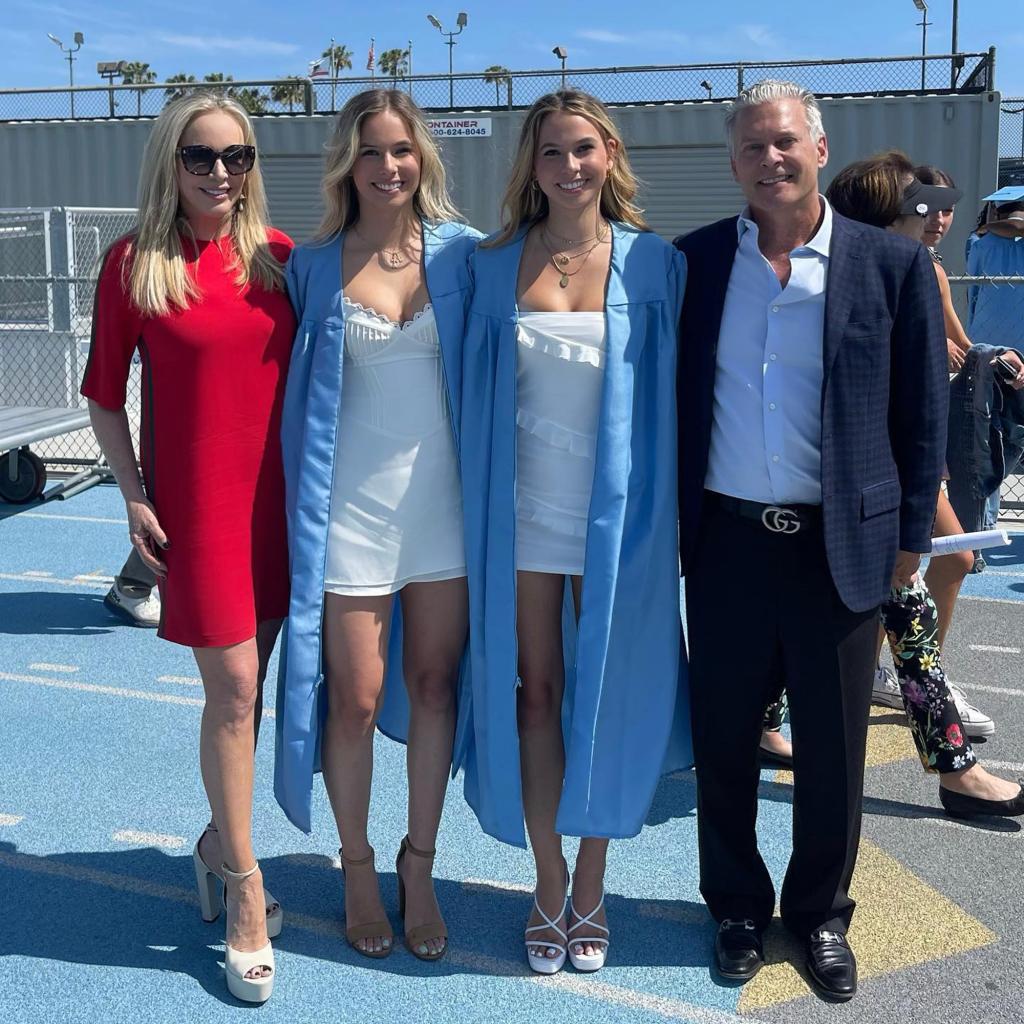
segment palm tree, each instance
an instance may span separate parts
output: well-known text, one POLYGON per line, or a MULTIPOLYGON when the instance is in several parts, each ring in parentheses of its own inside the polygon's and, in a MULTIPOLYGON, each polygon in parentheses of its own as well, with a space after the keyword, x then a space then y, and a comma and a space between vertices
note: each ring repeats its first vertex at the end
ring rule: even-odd
POLYGON ((496 106, 501 106, 500 90, 501 86, 510 82, 510 70, 502 65, 493 65, 484 70, 483 80, 494 84, 496 92, 496 106))
MULTIPOLYGON (((134 61, 126 62, 121 72, 123 85, 142 85, 156 81, 157 73, 149 67, 149 63, 134 61)), ((139 89, 137 93, 137 116, 141 117, 141 111, 142 95, 145 90, 139 89)))
POLYGON ((268 99, 267 95, 255 87, 243 87, 241 88, 230 88, 227 94, 234 99, 251 115, 260 115, 266 113, 266 107, 268 99))
POLYGON ((339 74, 343 70, 352 68, 352 52, 344 44, 335 44, 333 38, 330 46, 324 50, 321 56, 329 59, 332 80, 331 85, 331 110, 335 111, 336 95, 336 80, 339 74))
POLYGON ((280 104, 287 104, 290 113, 294 112, 294 104, 303 102, 305 98, 305 80, 297 76, 290 76, 272 86, 270 94, 273 101, 280 104))
POLYGON ((205 74, 202 81, 209 83, 224 83, 233 81, 233 76, 218 72, 205 74))
POLYGON ((183 73, 179 73, 166 79, 167 84, 174 83, 178 86, 165 90, 166 100, 168 102, 186 95, 190 90, 186 87, 196 82, 195 76, 183 73))
POLYGON ((397 48, 384 51, 379 58, 379 66, 383 74, 391 75, 397 86, 397 79, 406 75, 408 70, 409 51, 397 48))

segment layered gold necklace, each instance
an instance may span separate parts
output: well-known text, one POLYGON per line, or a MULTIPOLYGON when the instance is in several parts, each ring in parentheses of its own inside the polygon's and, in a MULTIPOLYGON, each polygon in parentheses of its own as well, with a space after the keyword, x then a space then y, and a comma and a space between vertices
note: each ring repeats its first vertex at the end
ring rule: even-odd
POLYGON ((548 251, 550 262, 559 275, 559 286, 564 289, 568 287, 571 279, 583 269, 595 249, 604 242, 607 236, 607 224, 602 224, 595 235, 589 238, 577 240, 564 238, 549 232, 546 227, 541 228, 540 233, 542 242, 548 251), (572 272, 567 269, 574 260, 582 260, 572 272), (564 243, 563 248, 552 244, 552 238, 564 243), (588 246, 577 252, 570 251, 581 246, 588 246))

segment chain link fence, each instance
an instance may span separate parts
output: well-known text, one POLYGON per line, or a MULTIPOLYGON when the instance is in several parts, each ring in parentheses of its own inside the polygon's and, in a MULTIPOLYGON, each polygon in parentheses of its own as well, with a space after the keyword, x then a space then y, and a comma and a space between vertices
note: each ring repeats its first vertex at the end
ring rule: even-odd
MULTIPOLYGON (((1024 277, 975 277, 962 276, 949 278, 954 301, 971 343, 1010 347, 1024 353, 1024 277)), ((1000 516, 1024 522, 1024 466, 1017 466, 1018 471, 1008 476, 1002 487, 1000 502, 1000 516)), ((1024 246, 1023 240, 1014 244, 1024 246)))
POLYGON ((995 49, 984 52, 941 55, 776 62, 730 62, 681 65, 517 71, 501 68, 473 73, 306 79, 302 77, 270 80, 102 85, 62 88, 0 90, 0 121, 141 118, 155 118, 167 102, 189 90, 206 88, 229 92, 253 114, 282 116, 333 112, 353 95, 374 87, 394 87, 408 91, 422 108, 433 111, 527 107, 542 95, 564 87, 586 90, 609 104, 666 103, 734 98, 739 91, 767 77, 793 79, 821 96, 862 96, 985 91, 994 87, 995 49))
MULTIPOLYGON (((0 406, 33 406, 61 409, 87 406, 78 392, 88 356, 96 278, 102 256, 111 243, 128 232, 135 222, 135 210, 55 207, 42 209, 0 209, 0 406)), ((102 456, 91 430, 81 430, 32 444, 35 452, 50 466, 67 467, 95 464, 102 456)), ((128 418, 134 432, 138 429, 141 396, 140 367, 136 358, 128 388, 128 418)))

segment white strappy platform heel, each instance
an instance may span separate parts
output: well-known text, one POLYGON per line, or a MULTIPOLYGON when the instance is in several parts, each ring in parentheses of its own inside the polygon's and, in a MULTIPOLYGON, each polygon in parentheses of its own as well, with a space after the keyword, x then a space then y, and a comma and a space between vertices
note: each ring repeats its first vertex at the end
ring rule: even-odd
MULTIPOLYGON (((264 947, 254 951, 238 951, 225 941, 225 970, 227 986, 231 994, 241 1000, 253 1003, 263 1003, 269 998, 272 992, 276 972, 273 949, 269 940, 264 947), (245 976, 252 970, 258 967, 269 969, 269 973, 259 977, 250 978, 245 976)), ((259 866, 258 862, 248 871, 238 873, 232 871, 222 864, 225 880, 241 881, 255 873, 259 866)))
POLYGON ((566 878, 566 892, 555 920, 551 919, 540 906, 535 893, 534 907, 544 923, 539 925, 529 926, 525 929, 525 942, 528 964, 534 972, 547 975, 551 975, 560 971, 564 965, 567 953, 567 932, 556 923, 565 913, 565 904, 568 894, 569 878, 567 873, 566 878), (547 939, 530 940, 530 933, 546 931, 550 929, 558 934, 563 942, 554 942, 547 939), (551 958, 545 954, 548 949, 556 949, 557 955, 551 958), (537 953, 530 947, 541 947, 544 952, 537 953))
MULTIPOLYGON (((226 910, 226 887, 218 894, 218 883, 223 883, 223 879, 204 861, 200 853, 201 835, 194 846, 193 859, 202 920, 208 923, 215 921, 219 916, 222 909, 226 910)), ((268 890, 264 889, 264 899, 268 908, 273 906, 274 910, 268 910, 266 923, 268 938, 273 939, 279 936, 283 926, 283 911, 279 903, 268 890)), ((209 824, 204 830, 203 835, 211 831, 216 832, 218 828, 209 824)))
POLYGON ((592 919, 604 906, 604 894, 596 907, 588 914, 584 916, 580 915, 570 898, 570 914, 578 920, 568 928, 568 957, 574 968, 582 972, 593 972, 602 968, 605 964, 610 943, 610 930, 592 919), (578 944, 600 945, 599 951, 591 955, 576 952, 572 947, 578 944), (604 935, 586 934, 587 930, 604 932, 604 935), (581 928, 585 929, 584 934, 576 935, 572 934, 581 928))

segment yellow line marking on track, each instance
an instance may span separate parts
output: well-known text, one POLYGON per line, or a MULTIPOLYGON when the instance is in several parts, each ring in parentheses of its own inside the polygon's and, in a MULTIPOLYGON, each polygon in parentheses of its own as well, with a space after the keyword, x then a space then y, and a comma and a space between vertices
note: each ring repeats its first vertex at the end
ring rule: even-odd
POLYGON ((890 764, 909 759, 917 759, 917 754, 904 711, 900 709, 880 708, 872 707, 869 728, 865 766, 869 768, 890 764))
MULTIPOLYGON (((583 978, 564 972, 552 977, 533 974, 521 960, 504 960, 451 947, 446 959, 457 966, 482 974, 536 984, 605 1005, 611 1004, 654 1013, 667 1019, 699 1024, 762 1024, 753 1018, 602 982, 592 978, 583 978)), ((0 865, 13 869, 97 885, 121 892, 127 892, 193 906, 197 904, 194 890, 165 885, 133 877, 65 863, 57 859, 0 851, 0 865)), ((322 918, 286 911, 285 926, 340 940, 342 932, 340 920, 322 918)))
MULTIPOLYGON (((850 929, 850 943, 857 955, 859 980, 886 975, 912 966, 976 949, 997 941, 999 937, 874 844, 862 838, 851 893, 859 905, 850 929)), ((763 1009, 811 994, 802 974, 804 955, 802 944, 776 924, 765 935, 766 966, 743 989, 738 1006, 741 1012, 763 1009)))
POLYGON ((0 826, 14 826, 18 824, 24 819, 24 815, 0 814, 0 826))
POLYGON ((154 846, 169 849, 178 849, 184 846, 186 842, 185 838, 152 832, 130 830, 126 829, 116 831, 111 835, 114 841, 137 845, 154 846))
POLYGON ((157 678, 157 682, 172 683, 186 685, 202 685, 202 679, 197 677, 189 677, 173 675, 164 675, 157 678))
POLYGON ((55 584, 67 586, 79 586, 106 589, 109 585, 109 581, 102 581, 95 578, 79 578, 69 579, 50 576, 45 578, 24 574, 0 573, 0 580, 6 580, 10 581, 55 584))
MULTIPOLYGON (((146 700, 156 702, 201 707, 206 703, 203 698, 196 698, 156 692, 136 690, 113 686, 86 683, 64 679, 24 675, 0 672, 0 681, 17 682, 40 686, 100 694, 125 698, 146 700)), ((275 711, 264 707, 262 714, 264 718, 276 718, 275 711)))
POLYGON ((44 663, 33 663, 28 666, 30 670, 50 672, 73 673, 79 670, 78 666, 56 664, 44 663))

